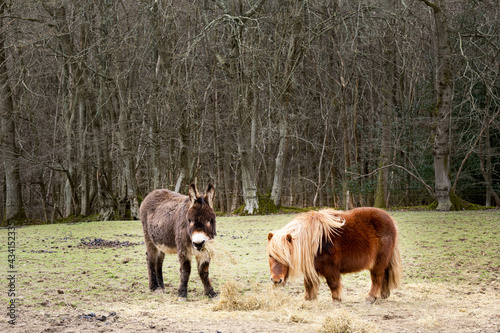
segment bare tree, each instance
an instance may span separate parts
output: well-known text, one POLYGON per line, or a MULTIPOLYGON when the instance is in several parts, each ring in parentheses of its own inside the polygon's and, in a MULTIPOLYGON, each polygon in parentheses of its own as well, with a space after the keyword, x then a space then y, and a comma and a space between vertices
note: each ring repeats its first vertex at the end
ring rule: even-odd
POLYGON ((6 191, 5 198, 5 214, 2 220, 6 221, 21 220, 26 217, 23 206, 20 170, 20 156, 19 152, 15 120, 15 112, 7 65, 7 56, 5 40, 6 38, 5 33, 4 14, 5 16, 8 3, 4 0, 0 2, 0 102, 1 130, 0 143, 0 147, 3 158, 3 164, 5 171, 5 187, 6 191))
POLYGON ((450 177, 451 149, 450 132, 453 104, 453 73, 451 59, 452 54, 449 36, 449 27, 446 12, 445 0, 435 0, 434 2, 427 0, 420 0, 430 7, 433 13, 435 25, 436 51, 436 65, 437 69, 436 78, 436 115, 433 152, 434 156, 435 188, 436 199, 438 203, 437 210, 441 210, 446 211, 460 208, 460 201, 456 196, 452 190, 450 177))
POLYGON ((288 146, 289 117, 293 112, 294 107, 290 103, 290 96, 294 94, 295 90, 297 71, 303 56, 305 43, 304 33, 306 5, 306 1, 299 1, 292 3, 291 8, 284 9, 289 17, 285 17, 283 25, 277 26, 282 30, 276 34, 285 34, 281 38, 283 45, 280 45, 285 58, 282 62, 280 57, 276 56, 274 66, 275 77, 280 78, 276 85, 277 95, 277 107, 279 115, 279 138, 278 151, 276 155, 273 183, 271 193, 271 199, 276 206, 280 206, 281 202, 284 172, 287 160, 288 146))

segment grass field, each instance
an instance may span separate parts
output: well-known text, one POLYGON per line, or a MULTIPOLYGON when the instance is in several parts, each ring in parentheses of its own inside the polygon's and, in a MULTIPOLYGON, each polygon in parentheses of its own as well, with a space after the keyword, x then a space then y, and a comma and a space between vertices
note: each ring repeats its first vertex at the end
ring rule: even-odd
MULTIPOLYGON (((179 266, 175 255, 167 255, 164 265, 165 293, 149 293, 144 248, 140 221, 97 222, 20 227, 16 229, 16 326, 10 326, 6 315, 0 316, 0 331, 37 332, 130 331, 201 332, 314 332, 336 317, 349 315, 358 331, 407 332, 498 332, 500 328, 500 210, 464 212, 390 212, 399 226, 404 268, 403 286, 387 299, 371 305, 364 302, 370 285, 368 271, 343 276, 344 294, 343 303, 332 303, 326 283, 321 286, 318 301, 308 302, 303 301, 303 285, 298 281, 290 283, 284 288, 274 289, 269 286, 269 270, 266 251, 267 233, 285 225, 294 215, 223 217, 217 219, 216 255, 211 264, 211 278, 215 289, 224 293, 217 299, 211 300, 202 295, 203 289, 195 267, 192 271, 186 303, 177 302, 177 290, 179 279, 179 266), (226 302, 230 293, 244 301, 252 300, 252 309, 233 307, 226 302), (110 247, 103 247, 106 241, 117 241, 110 247)), ((2 272, 7 270, 7 229, 1 229, 2 272)), ((7 281, 0 297, 3 310, 9 305, 7 281)))

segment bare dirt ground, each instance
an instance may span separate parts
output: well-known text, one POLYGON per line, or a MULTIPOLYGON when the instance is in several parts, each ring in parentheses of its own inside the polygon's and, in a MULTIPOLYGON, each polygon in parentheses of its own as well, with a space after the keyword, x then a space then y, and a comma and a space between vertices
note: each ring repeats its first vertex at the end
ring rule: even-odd
MULTIPOLYGON (((330 300, 326 286, 322 286, 318 300, 310 302, 302 301, 301 286, 297 281, 291 291, 279 291, 284 294, 283 304, 278 304, 273 308, 264 305, 260 309, 248 311, 213 311, 220 299, 212 300, 203 298, 186 302, 178 302, 175 298, 175 293, 152 294, 152 300, 131 304, 125 302, 108 302, 104 299, 95 298, 96 308, 103 309, 97 311, 90 308, 88 310, 74 309, 70 306, 56 309, 47 308, 42 311, 23 307, 15 326, 9 325, 4 317, 0 323, 0 332, 137 332, 282 332, 315 332, 319 330, 326 317, 343 310, 353 315, 359 325, 372 324, 364 331, 400 332, 500 332, 500 295, 497 289, 460 286, 428 284, 409 284, 394 292, 389 299, 367 305, 365 298, 368 287, 349 286, 344 289, 344 299, 342 303, 334 303, 330 300)), ((251 292, 246 293, 264 301, 266 290, 256 295, 251 292)), ((65 295, 59 295, 63 303, 65 295)))

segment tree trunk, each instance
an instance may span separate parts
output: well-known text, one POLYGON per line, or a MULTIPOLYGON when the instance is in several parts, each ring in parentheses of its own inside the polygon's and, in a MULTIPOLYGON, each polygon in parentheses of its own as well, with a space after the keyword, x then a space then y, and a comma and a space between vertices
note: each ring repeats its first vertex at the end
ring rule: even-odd
POLYGON ((275 168, 272 188, 271 195, 271 199, 276 207, 281 205, 281 201, 283 186, 283 178, 285 167, 288 148, 288 130, 287 115, 285 111, 281 116, 279 127, 279 141, 278 152, 275 159, 275 168))
POLYGON ((288 38, 289 42, 285 44, 283 52, 286 56, 284 66, 283 74, 280 73, 282 67, 277 56, 274 68, 275 75, 280 81, 277 85, 282 96, 275 102, 280 106, 279 139, 278 152, 275 159, 275 169, 271 194, 271 199, 276 206, 281 205, 281 200, 283 185, 283 178, 286 165, 288 150, 288 128, 289 114, 292 114, 294 107, 290 105, 290 99, 295 91, 294 80, 296 76, 296 71, 301 61, 303 54, 303 39, 302 35, 305 18, 305 4, 302 1, 290 2, 290 9, 288 21, 290 21, 290 26, 284 28, 284 34, 289 34, 288 38))
POLYGON ((189 154, 189 142, 190 138, 189 133, 189 126, 185 123, 188 121, 187 114, 181 116, 180 119, 182 123, 179 129, 180 157, 179 155, 180 172, 177 180, 175 188, 175 192, 180 193, 183 188, 182 186, 187 180, 189 185, 190 180, 191 182, 192 175, 190 171, 191 160, 189 154))
POLYGON ((500 207, 500 199, 499 195, 495 192, 493 188, 492 171, 493 169, 491 157, 491 150, 489 125, 485 117, 484 126, 486 126, 484 133, 484 152, 483 149, 483 137, 480 138, 479 147, 480 168, 486 187, 486 195, 485 206, 492 206, 492 198, 493 198, 497 207, 500 207))
MULTIPOLYGON (((135 176, 135 167, 133 159, 132 150, 130 139, 129 116, 129 103, 130 99, 127 93, 127 88, 125 82, 128 80, 122 77, 117 84, 118 91, 119 113, 118 125, 119 125, 118 139, 122 157, 122 170, 125 181, 126 189, 126 199, 130 205, 130 217, 134 219, 139 219, 139 205, 137 195, 137 184, 135 176)), ((130 76, 128 79, 131 80, 130 76)))
POLYGON ((5 1, 0 1, 0 113, 3 137, 0 141, 0 148, 3 154, 3 163, 5 171, 5 212, 4 221, 12 221, 24 219, 26 216, 23 206, 21 187, 20 170, 19 158, 20 156, 16 136, 16 128, 14 118, 14 104, 9 79, 6 60, 5 40, 3 20, 5 13, 6 5, 5 1))
MULTIPOLYGON (((243 105, 237 106, 238 122, 239 129, 237 135, 237 143, 241 169, 241 176, 243 197, 245 206, 244 211, 249 214, 253 214, 256 213, 259 207, 257 186, 255 174, 254 161, 254 148, 252 140, 248 141, 248 130, 252 131, 254 128, 253 124, 255 123, 255 113, 251 111, 251 119, 249 122, 243 109, 247 103, 243 102, 243 105)), ((251 138, 255 136, 250 133, 251 138)), ((235 102, 238 104, 242 102, 235 102)))
POLYGON ((344 173, 342 181, 343 183, 343 197, 345 205, 345 209, 353 209, 353 204, 352 195, 349 190, 350 174, 351 170, 350 147, 348 127, 348 114, 346 104, 346 83, 341 75, 341 101, 340 103, 342 124, 343 146, 344 169, 344 173))
POLYGON ((89 160, 87 145, 87 135, 86 108, 85 103, 82 98, 79 98, 78 104, 79 114, 78 129, 79 127, 79 150, 80 182, 80 215, 85 216, 90 215, 90 190, 89 167, 89 160))
POLYGON ((437 0, 433 2, 426 0, 421 0, 432 8, 436 27, 437 61, 436 88, 437 94, 435 127, 433 152, 434 158, 435 186, 435 192, 437 203, 437 210, 448 211, 456 207, 459 201, 455 200, 455 206, 451 201, 450 197, 455 197, 451 187, 450 173, 451 153, 450 131, 453 96, 453 79, 451 63, 451 47, 449 37, 449 27, 447 22, 445 0, 437 0))
MULTIPOLYGON (((395 52, 394 31, 395 19, 387 21, 389 22, 384 40, 384 62, 385 74, 383 80, 383 84, 381 109, 382 127, 381 148, 379 158, 377 184, 374 206, 380 208, 386 208, 388 203, 389 167, 386 166, 390 164, 391 142, 392 136, 391 119, 394 113, 396 104, 395 99, 396 94, 395 87, 395 52)), ((392 5, 396 6, 395 1, 391 1, 392 5)))

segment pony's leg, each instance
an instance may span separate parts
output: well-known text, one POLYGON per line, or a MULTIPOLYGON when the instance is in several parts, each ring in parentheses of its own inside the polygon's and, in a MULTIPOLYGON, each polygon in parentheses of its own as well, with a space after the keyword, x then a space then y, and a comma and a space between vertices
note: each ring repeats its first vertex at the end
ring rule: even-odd
POLYGON ((341 293, 342 289, 341 282, 341 275, 339 271, 337 271, 330 275, 326 277, 325 276, 328 285, 331 291, 332 300, 335 301, 341 301, 341 293))
POLYGON ((382 283, 381 292, 381 298, 384 299, 388 298, 390 296, 389 279, 389 269, 385 269, 382 283))
POLYGON ((212 286, 209 277, 209 260, 207 261, 198 261, 198 271, 199 275, 204 287, 205 295, 209 296, 211 298, 216 297, 217 295, 212 286))
POLYGON ((158 284, 159 287, 163 290, 165 289, 162 272, 162 267, 165 255, 164 253, 160 251, 157 256, 156 261, 156 273, 158 284))
POLYGON ((319 288, 306 280, 307 279, 304 279, 305 291, 304 297, 307 301, 316 299, 317 298, 318 290, 319 288))
MULTIPOLYGON (((158 249, 151 243, 147 244, 146 243, 147 250, 146 254, 147 258, 147 263, 149 283, 149 287, 150 291, 154 291, 161 287, 160 286, 158 282, 157 269, 157 260, 159 253, 158 249)), ((160 272, 161 274, 161 269, 160 272)))
POLYGON ((374 303, 381 295, 382 282, 384 277, 384 271, 379 268, 373 268, 370 272, 372 284, 368 299, 367 299, 370 303, 374 303))
POLYGON ((380 240, 380 250, 376 257, 376 261, 374 267, 370 271, 372 284, 368 299, 369 303, 374 303, 379 297, 385 298, 389 297, 390 293, 388 286, 389 281, 387 268, 388 268, 393 250, 393 239, 389 237, 381 237, 380 240), (387 285, 387 287, 383 286, 387 285))
POLYGON ((191 261, 189 257, 179 255, 180 267, 180 284, 178 290, 178 297, 179 301, 185 301, 187 298, 187 288, 190 274, 191 270, 191 261))

